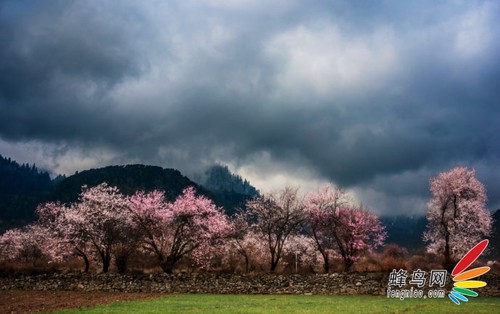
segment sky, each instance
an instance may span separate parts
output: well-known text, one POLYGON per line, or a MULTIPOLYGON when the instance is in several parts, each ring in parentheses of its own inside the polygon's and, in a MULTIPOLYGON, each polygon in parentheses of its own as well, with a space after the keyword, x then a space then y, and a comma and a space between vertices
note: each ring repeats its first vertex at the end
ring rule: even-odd
POLYGON ((4 1, 0 2, 0 154, 22 162, 34 163, 54 174, 71 175, 76 171, 116 164, 142 163, 178 169, 190 177, 215 163, 225 164, 265 193, 288 185, 300 186, 306 192, 328 181, 344 187, 369 208, 383 215, 415 215, 425 213, 430 194, 428 185, 431 177, 459 165, 475 168, 478 179, 486 185, 490 210, 500 209, 500 50, 500 1, 314 1, 276 0, 66 1, 4 1))

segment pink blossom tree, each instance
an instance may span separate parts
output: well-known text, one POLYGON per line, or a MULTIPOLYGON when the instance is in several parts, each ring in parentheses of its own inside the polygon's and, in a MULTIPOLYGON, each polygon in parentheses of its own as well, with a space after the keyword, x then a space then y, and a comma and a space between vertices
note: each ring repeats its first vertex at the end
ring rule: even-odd
POLYGON ((262 239, 262 235, 254 233, 252 229, 249 229, 247 233, 241 234, 241 237, 237 238, 232 234, 219 249, 219 255, 221 258, 221 262, 223 266, 234 271, 238 268, 237 265, 240 265, 242 257, 244 263, 241 270, 246 273, 256 270, 264 270, 268 269, 269 261, 270 260, 266 243, 262 239))
POLYGON ((347 207, 340 207, 338 211, 338 219, 334 220, 334 237, 337 249, 343 259, 346 271, 365 254, 370 254, 375 249, 382 246, 387 236, 385 228, 381 223, 377 215, 370 212, 361 206, 349 206, 347 207))
POLYGON ((301 268, 308 269, 313 272, 315 267, 321 259, 321 255, 317 249, 316 250, 315 241, 312 237, 307 235, 300 234, 296 235, 290 236, 284 247, 284 256, 286 256, 289 261, 294 261, 297 268, 300 266, 301 268))
POLYGON ((163 271, 167 273, 172 273, 174 267, 184 256, 189 255, 200 265, 206 265, 214 254, 216 245, 231 233, 231 225, 221 209, 214 205, 212 201, 202 196, 197 196, 193 187, 184 190, 182 194, 172 203, 167 203, 162 192, 156 191, 148 193, 140 192, 129 198, 129 206, 132 213, 132 219, 144 236, 144 249, 152 253, 156 256, 163 271))
POLYGON ((287 187, 279 192, 257 197, 247 202, 247 209, 252 218, 255 222, 252 227, 255 233, 261 236, 261 238, 267 245, 270 256, 270 271, 274 273, 282 256, 284 248, 288 238, 298 232, 304 221, 304 206, 302 198, 299 196, 298 189, 287 187))
POLYGON ((49 203, 38 207, 39 222, 49 229, 63 241, 71 245, 79 256, 84 259, 86 272, 89 265, 88 255, 101 262, 103 273, 108 272, 111 261, 118 247, 130 242, 130 231, 133 227, 130 212, 127 207, 127 203, 124 196, 120 194, 118 189, 104 183, 91 188, 83 187, 78 202, 67 206, 55 203, 49 203))
POLYGON ((429 242, 428 251, 434 253, 443 255, 443 266, 451 271, 453 267, 455 260, 464 254, 474 245, 481 240, 490 235, 492 224, 491 214, 486 207, 487 200, 485 186, 475 177, 475 171, 464 167, 456 167, 430 179, 430 189, 432 197, 428 204, 427 218, 428 222, 427 229, 424 234, 424 240, 429 242))
POLYGON ((84 187, 78 203, 73 204, 66 217, 69 225, 74 228, 73 232, 80 235, 82 239, 89 243, 94 254, 102 264, 102 270, 105 274, 109 269, 110 264, 116 248, 126 242, 130 241, 129 232, 133 227, 131 216, 125 197, 119 192, 118 188, 110 186, 105 183, 99 185, 91 188, 84 187))
POLYGON ((65 243, 68 250, 65 254, 69 255, 73 254, 83 259, 84 264, 84 271, 88 273, 90 265, 89 256, 91 255, 90 244, 84 230, 85 221, 81 214, 76 211, 75 207, 66 205, 56 202, 48 202, 39 205, 36 210, 38 217, 37 223, 49 230, 53 237, 57 239, 61 243, 65 243))
POLYGON ((346 192, 342 189, 331 184, 325 184, 318 189, 311 192, 307 195, 305 202, 305 216, 317 249, 321 255, 323 260, 323 268, 326 274, 330 269, 329 259, 334 254, 335 238, 330 231, 337 221, 337 215, 340 207, 349 205, 352 201, 346 192))
POLYGON ((65 254, 68 250, 64 242, 58 241, 49 230, 37 224, 33 224, 27 226, 22 229, 12 229, 7 231, 2 235, 0 237, 0 255, 2 259, 10 260, 14 260, 26 262, 33 262, 37 260, 60 261, 65 257, 65 254))
POLYGON ((354 263, 358 261, 363 255, 371 252, 376 248, 382 246, 386 236, 385 228, 381 225, 380 221, 376 215, 359 206, 352 204, 347 194, 342 190, 331 185, 326 185, 317 190, 310 193, 306 199, 306 216, 310 227, 318 250, 321 254, 323 258, 325 272, 329 272, 329 256, 335 252, 341 256, 344 262, 344 270, 348 271, 354 263))
POLYGON ((244 258, 245 266, 245 273, 249 272, 250 262, 250 257, 253 247, 254 247, 252 239, 255 240, 252 236, 252 231, 250 223, 246 213, 242 211, 238 211, 231 221, 232 225, 232 233, 228 242, 229 246, 230 246, 236 250, 236 252, 244 258))
POLYGON ((267 268, 269 264, 269 256, 265 253, 269 250, 267 244, 262 240, 264 237, 261 233, 256 233, 249 212, 240 209, 231 219, 232 231, 221 251, 223 255, 223 262, 231 266, 230 264, 243 258, 244 262, 244 272, 247 273, 251 270, 259 269, 262 270, 267 268))

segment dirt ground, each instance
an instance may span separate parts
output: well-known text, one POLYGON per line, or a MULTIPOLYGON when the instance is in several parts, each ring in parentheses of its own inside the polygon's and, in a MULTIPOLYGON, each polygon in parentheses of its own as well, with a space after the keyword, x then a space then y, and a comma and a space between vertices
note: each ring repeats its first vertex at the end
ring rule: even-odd
POLYGON ((0 313, 4 314, 45 312, 65 308, 77 308, 93 306, 112 303, 120 301, 158 298, 162 294, 146 293, 133 293, 111 292, 89 292, 67 291, 0 291, 0 313))

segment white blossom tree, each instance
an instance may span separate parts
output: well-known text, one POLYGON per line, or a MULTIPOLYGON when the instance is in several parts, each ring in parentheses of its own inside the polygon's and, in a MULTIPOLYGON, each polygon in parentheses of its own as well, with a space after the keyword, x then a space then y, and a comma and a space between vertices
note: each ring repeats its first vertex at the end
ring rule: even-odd
POLYGON ((267 244, 270 256, 270 271, 274 273, 282 256, 288 238, 298 232, 304 221, 304 207, 303 200, 299 194, 298 189, 289 187, 286 187, 279 192, 257 197, 247 202, 247 207, 249 214, 255 221, 252 226, 254 230, 255 234, 259 235, 263 241, 267 244))
POLYGON ((428 222, 427 229, 424 234, 424 240, 429 242, 428 251, 443 255, 443 266, 451 271, 455 261, 464 254, 479 241, 490 235, 492 224, 491 214, 486 206, 487 197, 485 187, 475 176, 475 171, 464 167, 456 167, 430 179, 430 189, 432 197, 428 204, 427 218, 428 222))

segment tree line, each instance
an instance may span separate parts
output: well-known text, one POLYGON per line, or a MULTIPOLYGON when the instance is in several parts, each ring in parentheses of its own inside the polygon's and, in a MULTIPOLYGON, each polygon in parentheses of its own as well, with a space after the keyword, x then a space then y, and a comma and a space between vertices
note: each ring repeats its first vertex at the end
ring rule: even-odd
POLYGON ((43 201, 53 188, 53 183, 48 173, 39 169, 33 164, 19 164, 9 158, 5 158, 0 154, 0 232, 4 231, 6 228, 18 223, 18 225, 34 220, 34 210, 37 206, 39 202, 43 201))
MULTIPOLYGON (((387 234, 377 215, 353 200, 345 190, 332 184, 327 184, 303 196, 297 188, 286 187, 277 192, 259 195, 247 201, 245 209, 230 217, 205 196, 199 195, 193 187, 188 187, 174 200, 168 200, 164 191, 139 192, 127 197, 115 187, 103 183, 94 187, 83 186, 78 201, 67 204, 52 202, 40 204, 37 209, 38 221, 24 228, 7 230, 0 238, 0 259, 18 261, 41 258, 53 261, 62 261, 74 256, 80 257, 87 272, 91 262, 96 262, 105 273, 113 262, 118 272, 125 272, 132 256, 137 252, 154 257, 157 264, 165 273, 172 273, 180 261, 188 259, 195 268, 206 269, 236 256, 245 263, 245 271, 249 270, 252 259, 266 263, 268 271, 275 272, 285 256, 293 254, 304 264, 322 264, 323 271, 330 272, 332 257, 343 261, 343 269, 347 271, 364 256, 383 246, 387 234)), ((443 266, 449 268, 461 254, 491 232, 491 215, 486 207, 486 190, 477 179, 473 170, 458 166, 431 179, 430 186, 433 197, 429 202, 427 230, 424 235, 429 251, 443 256, 443 266)))

